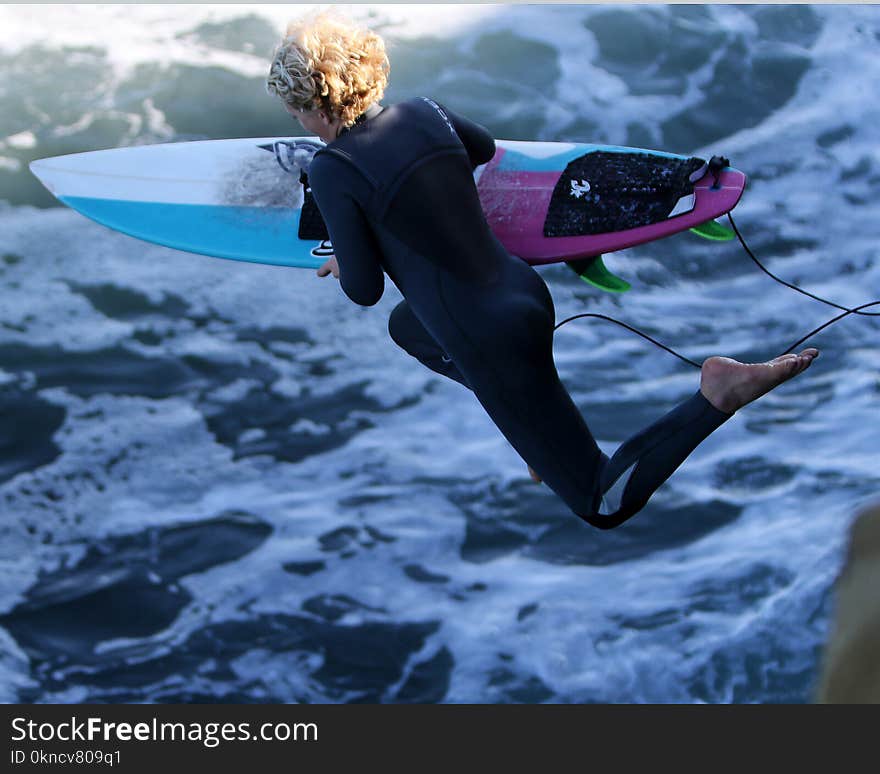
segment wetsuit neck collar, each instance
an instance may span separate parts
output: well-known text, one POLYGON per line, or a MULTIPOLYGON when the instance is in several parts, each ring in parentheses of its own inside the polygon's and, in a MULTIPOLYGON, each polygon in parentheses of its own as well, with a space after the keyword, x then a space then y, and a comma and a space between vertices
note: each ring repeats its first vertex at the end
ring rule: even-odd
POLYGON ((357 117, 351 126, 342 128, 337 136, 337 138, 341 137, 355 127, 361 125, 380 114, 385 108, 377 103, 373 103, 361 114, 357 117))
POLYGON ((356 118, 354 124, 357 125, 376 117, 385 108, 377 103, 373 103, 360 115, 356 118))

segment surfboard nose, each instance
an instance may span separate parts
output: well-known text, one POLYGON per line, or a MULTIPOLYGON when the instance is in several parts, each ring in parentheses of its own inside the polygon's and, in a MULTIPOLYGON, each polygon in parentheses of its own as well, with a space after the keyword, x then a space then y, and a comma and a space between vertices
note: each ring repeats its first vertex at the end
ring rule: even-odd
POLYGON ((48 162, 52 159, 41 159, 31 161, 28 166, 31 172, 53 195, 57 197, 57 193, 53 183, 51 174, 49 174, 49 166, 48 162))

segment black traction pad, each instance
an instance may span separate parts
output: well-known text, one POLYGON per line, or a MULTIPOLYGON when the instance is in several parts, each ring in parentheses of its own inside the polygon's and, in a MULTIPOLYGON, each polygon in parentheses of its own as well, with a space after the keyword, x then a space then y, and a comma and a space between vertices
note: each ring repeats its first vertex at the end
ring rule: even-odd
POLYGON ((298 237, 303 240, 329 240, 329 234, 325 223, 309 186, 307 177, 304 172, 300 178, 303 189, 304 198, 301 210, 298 233, 298 237))
POLYGON ((667 218, 680 198, 692 194, 694 185, 688 178, 706 163, 700 158, 671 158, 643 153, 596 151, 585 154, 570 162, 555 186, 544 225, 544 236, 551 237, 591 235, 621 231, 658 222, 667 218))

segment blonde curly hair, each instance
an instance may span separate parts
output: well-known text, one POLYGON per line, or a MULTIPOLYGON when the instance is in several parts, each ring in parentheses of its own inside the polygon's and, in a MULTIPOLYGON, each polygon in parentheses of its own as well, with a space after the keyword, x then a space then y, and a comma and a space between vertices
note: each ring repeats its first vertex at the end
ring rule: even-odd
POLYGON ((383 97, 390 69, 383 39, 378 34, 336 16, 322 13, 290 22, 285 37, 274 53, 266 86, 268 92, 277 96, 292 108, 308 110, 324 108, 348 126, 372 104, 383 97))

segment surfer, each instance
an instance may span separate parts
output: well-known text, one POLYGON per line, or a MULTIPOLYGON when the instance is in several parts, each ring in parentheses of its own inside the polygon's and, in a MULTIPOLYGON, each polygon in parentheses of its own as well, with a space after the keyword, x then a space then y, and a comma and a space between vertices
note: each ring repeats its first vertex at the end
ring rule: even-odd
POLYGON ((380 106, 390 70, 384 44, 377 33, 323 14, 291 23, 271 65, 266 89, 280 98, 289 114, 327 144, 315 154, 308 171, 310 184, 336 253, 318 271, 318 276, 334 275, 351 301, 368 307, 380 301, 386 273, 405 298, 391 312, 388 332, 398 345, 431 369, 468 387, 528 466, 533 479, 544 482, 581 518, 597 528, 614 528, 638 512, 699 443, 745 405, 808 368, 819 352, 812 348, 754 365, 714 356, 703 362, 698 391, 619 447, 610 458, 600 450, 588 426, 559 379, 552 352, 555 312, 551 295, 539 274, 527 263, 508 254, 485 222, 472 171, 495 155, 495 142, 484 128, 428 98, 411 99, 388 107, 380 106))

